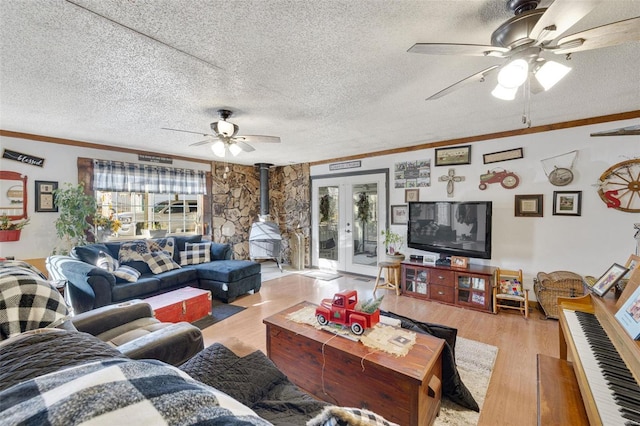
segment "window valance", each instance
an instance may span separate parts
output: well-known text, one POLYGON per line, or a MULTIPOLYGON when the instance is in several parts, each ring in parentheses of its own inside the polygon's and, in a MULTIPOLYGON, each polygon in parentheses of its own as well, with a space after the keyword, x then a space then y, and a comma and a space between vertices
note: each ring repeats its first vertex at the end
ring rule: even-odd
POLYGON ((180 194, 206 194, 206 177, 205 172, 186 169, 165 167, 105 160, 94 160, 94 190, 106 191, 129 192, 167 193, 180 194))

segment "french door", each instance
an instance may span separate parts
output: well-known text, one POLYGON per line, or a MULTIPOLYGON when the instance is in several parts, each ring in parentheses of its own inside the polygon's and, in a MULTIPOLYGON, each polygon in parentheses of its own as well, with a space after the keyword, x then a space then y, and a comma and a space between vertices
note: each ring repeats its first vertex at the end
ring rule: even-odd
POLYGON ((328 269, 373 276, 377 274, 378 256, 384 254, 380 247, 380 233, 386 226, 387 173, 320 178, 312 181, 313 210, 312 215, 312 265, 322 269, 328 269))

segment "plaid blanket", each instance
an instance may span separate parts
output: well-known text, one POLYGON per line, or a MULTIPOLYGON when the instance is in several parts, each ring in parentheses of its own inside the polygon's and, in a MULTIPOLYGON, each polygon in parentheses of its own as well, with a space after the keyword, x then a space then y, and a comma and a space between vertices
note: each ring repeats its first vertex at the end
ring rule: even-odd
POLYGON ((120 424, 151 425, 165 424, 170 425, 270 425, 270 423, 252 414, 249 408, 242 406, 224 394, 194 380, 176 368, 154 360, 139 361, 116 359, 92 362, 61 370, 32 379, 13 386, 0 393, 0 424, 49 425, 74 425, 82 423, 89 425, 116 425, 120 424))
POLYGON ((26 331, 40 328, 55 327, 63 323, 69 316, 68 309, 60 293, 47 281, 42 273, 27 263, 19 261, 1 261, 0 266, 0 341, 26 331))

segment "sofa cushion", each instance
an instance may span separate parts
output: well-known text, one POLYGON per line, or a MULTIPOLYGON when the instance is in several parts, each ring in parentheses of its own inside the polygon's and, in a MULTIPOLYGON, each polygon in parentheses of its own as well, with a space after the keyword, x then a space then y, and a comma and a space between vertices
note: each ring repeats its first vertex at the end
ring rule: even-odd
POLYGON ((260 273, 261 269, 259 264, 256 262, 245 260, 221 260, 200 265, 196 267, 198 273, 198 277, 202 279, 227 283, 238 281, 244 278, 260 273))
POLYGON ((174 260, 178 263, 180 263, 180 252, 184 251, 186 243, 196 243, 201 242, 202 236, 200 235, 185 235, 187 236, 181 235, 183 236, 173 236, 175 242, 174 249, 174 260))
POLYGON ((229 244, 218 243, 212 242, 211 245, 211 260, 226 260, 231 258, 231 245, 229 244))
POLYGON ((126 265, 122 265, 114 271, 113 270, 113 274, 117 277, 128 282, 136 282, 140 276, 140 272, 130 266, 126 265))
POLYGON ((153 275, 151 276, 141 276, 137 282, 118 282, 112 289, 112 301, 116 302, 138 298, 143 298, 160 290, 160 280, 153 275))
POLYGON ((201 243, 186 243, 184 250, 180 252, 180 265, 192 265, 204 263, 207 263, 211 261, 211 242, 203 242, 201 243))
POLYGON ((117 259, 113 258, 110 254, 103 251, 101 251, 98 259, 96 263, 96 266, 109 272, 113 272, 118 269, 120 265, 117 259))
POLYGON ((158 274, 180 268, 180 266, 173 259, 170 253, 163 251, 154 251, 143 255, 143 259, 148 265, 152 273, 158 274))
POLYGON ((180 267, 180 268, 169 271, 156 276, 156 277, 160 279, 160 289, 166 289, 176 287, 183 287, 191 285, 192 286, 197 287, 198 280, 197 271, 194 269, 184 268, 180 267))
POLYGON ((91 244, 84 246, 78 246, 74 247, 71 253, 72 257, 74 257, 84 262, 92 265, 96 265, 100 257, 100 253, 110 253, 110 251, 105 244, 91 244))
POLYGON ((156 252, 163 251, 167 253, 172 257, 174 256, 175 248, 175 241, 173 237, 169 237, 167 238, 162 238, 147 240, 148 247, 150 252, 156 252))
POLYGON ((122 263, 137 261, 141 261, 144 262, 143 255, 150 252, 149 247, 146 240, 138 240, 134 241, 124 242, 120 245, 118 260, 122 263))

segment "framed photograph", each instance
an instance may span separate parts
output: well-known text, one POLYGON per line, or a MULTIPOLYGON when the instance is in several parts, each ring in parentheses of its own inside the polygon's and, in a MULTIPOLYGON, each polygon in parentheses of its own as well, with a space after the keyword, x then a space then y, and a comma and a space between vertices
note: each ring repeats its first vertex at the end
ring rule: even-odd
POLYGON ((419 189, 406 189, 405 192, 405 202, 414 202, 419 201, 419 189))
POLYGON ((554 191, 553 206, 553 215, 581 216, 581 203, 582 191, 554 191))
POLYGON ((471 145, 465 145, 467 146, 462 146, 446 148, 435 148, 435 166, 445 166, 458 165, 471 164, 471 145))
POLYGON ((515 148, 517 149, 506 150, 487 154, 483 154, 483 158, 484 164, 486 164, 504 161, 523 158, 523 148, 515 148))
POLYGON ((591 288, 592 292, 599 296, 603 296, 610 289, 627 273, 628 269, 625 267, 616 263, 614 263, 596 282, 591 288))
POLYGON ((451 256, 451 265, 452 267, 461 268, 467 268, 468 266, 468 257, 451 256))
POLYGON ((434 265, 435 265, 437 259, 438 259, 437 255, 433 254, 426 254, 424 255, 423 256, 423 264, 434 265))
POLYGON ((53 194, 54 190, 58 188, 58 182, 50 181, 35 181, 35 212, 58 212, 58 209, 54 202, 54 196, 53 194))
POLYGON ((543 217, 543 194, 534 194, 532 195, 515 195, 515 217, 543 217))
POLYGON ((408 209, 407 205, 391 205, 391 224, 396 225, 407 224, 408 220, 408 209))

